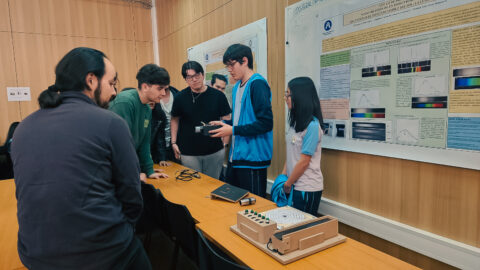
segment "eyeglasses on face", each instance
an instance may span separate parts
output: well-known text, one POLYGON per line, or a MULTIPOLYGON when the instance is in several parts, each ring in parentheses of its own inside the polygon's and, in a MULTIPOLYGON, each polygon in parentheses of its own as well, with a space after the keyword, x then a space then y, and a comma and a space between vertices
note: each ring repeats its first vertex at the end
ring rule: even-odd
POLYGON ((287 92, 286 91, 284 95, 286 99, 287 98, 291 97, 291 94, 287 92))
POLYGON ((235 60, 231 60, 233 61, 229 61, 225 66, 227 68, 233 68, 233 66, 238 62, 235 60))
POLYGON ((197 80, 200 78, 201 74, 202 73, 196 73, 192 75, 188 75, 185 77, 186 81, 190 81, 197 80))

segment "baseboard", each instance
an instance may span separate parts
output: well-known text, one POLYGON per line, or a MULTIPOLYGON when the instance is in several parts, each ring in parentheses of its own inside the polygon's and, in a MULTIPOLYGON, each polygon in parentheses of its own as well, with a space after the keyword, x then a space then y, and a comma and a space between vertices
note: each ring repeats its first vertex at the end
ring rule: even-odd
MULTIPOLYGON (((477 269, 480 264, 480 248, 472 246, 456 241, 395 221, 331 200, 327 198, 322 198, 319 209, 320 213, 337 217, 339 221, 345 224, 381 238, 411 250, 458 268, 465 269, 477 269)), ((273 180, 268 180, 267 187, 267 193, 271 190, 273 180)))

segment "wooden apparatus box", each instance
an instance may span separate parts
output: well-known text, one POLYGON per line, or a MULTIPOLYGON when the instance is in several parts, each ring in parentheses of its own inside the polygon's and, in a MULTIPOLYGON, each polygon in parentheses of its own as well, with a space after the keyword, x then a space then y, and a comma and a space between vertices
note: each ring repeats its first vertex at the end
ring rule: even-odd
POLYGON ((338 220, 330 216, 324 216, 320 218, 300 223, 290 228, 286 228, 275 232, 271 237, 272 245, 272 249, 277 250, 281 255, 289 253, 296 250, 305 250, 305 249, 322 243, 327 239, 333 238, 338 235, 338 220))
POLYGON ((237 224, 230 227, 231 230, 274 258, 282 264, 286 264, 346 241, 346 237, 342 235, 338 234, 338 220, 331 216, 325 216, 318 218, 293 208, 289 207, 283 207, 261 213, 258 213, 252 210, 245 210, 237 212, 237 224), (290 224, 285 222, 293 220, 290 224))
POLYGON ((252 210, 248 210, 237 212, 237 226, 239 230, 250 238, 260 243, 265 244, 269 241, 270 237, 277 229, 277 223, 268 219, 263 215, 257 213, 252 210))

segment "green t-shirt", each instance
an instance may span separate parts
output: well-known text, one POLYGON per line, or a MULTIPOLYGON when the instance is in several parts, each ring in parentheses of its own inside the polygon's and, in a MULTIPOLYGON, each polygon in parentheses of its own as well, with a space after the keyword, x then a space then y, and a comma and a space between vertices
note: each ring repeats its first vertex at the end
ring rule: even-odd
POLYGON ((142 104, 136 89, 121 91, 109 105, 109 109, 117 114, 124 119, 127 123, 134 141, 136 152, 140 163, 141 171, 147 174, 148 176, 154 173, 152 160, 150 150, 151 121, 152 113, 150 107, 146 104, 142 104))

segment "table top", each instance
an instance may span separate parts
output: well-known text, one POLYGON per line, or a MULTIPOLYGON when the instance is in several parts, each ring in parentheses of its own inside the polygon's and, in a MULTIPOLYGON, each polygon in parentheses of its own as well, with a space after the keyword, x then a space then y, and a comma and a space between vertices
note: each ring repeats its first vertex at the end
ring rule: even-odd
POLYGON ((17 210, 17 203, 15 195, 15 184, 13 179, 9 180, 0 180, 0 219, 1 223, 0 236, 0 269, 25 269, 19 258, 17 248, 17 235, 18 231, 17 210))
MULTIPOLYGON (((175 173, 186 168, 181 165, 173 163, 168 167, 161 167, 170 177, 161 179, 147 179, 147 182, 161 190, 167 200, 179 204, 186 205, 194 219, 198 222, 196 226, 211 240, 237 260, 254 269, 275 269, 279 268, 294 269, 417 269, 411 265, 356 241, 348 238, 346 242, 286 265, 281 264, 230 230, 230 226, 236 224, 236 212, 249 208, 261 212, 276 208, 275 203, 252 194, 247 195, 256 198, 256 205, 240 206, 239 204, 210 198, 210 192, 221 186, 223 182, 202 174, 200 179, 194 178, 190 181, 175 180, 175 173)), ((13 179, 0 181, 0 218, 2 227, 0 234, 0 269, 25 269, 19 258, 17 250, 17 242, 18 224, 16 215, 17 209, 15 194, 15 184, 13 179)))
MULTIPOLYGON (((283 265, 247 241, 230 230, 230 226, 236 225, 236 215, 231 216, 203 222, 196 225, 204 234, 207 238, 215 243, 238 261, 254 269, 360 269, 419 269, 412 265, 377 250, 347 237, 346 242, 324 250, 289 264, 283 265)), ((261 211, 269 210, 268 208, 261 211)))
POLYGON ((189 210, 193 218, 198 222, 202 222, 227 216, 235 215, 236 212, 243 210, 247 208, 255 210, 266 206, 275 207, 275 203, 271 201, 250 193, 246 197, 255 197, 257 202, 253 205, 245 206, 240 206, 239 203, 234 203, 223 200, 210 198, 210 193, 225 183, 200 173, 200 178, 194 178, 190 181, 175 180, 175 173, 187 168, 183 166, 175 163, 168 167, 160 167, 156 164, 155 168, 159 168, 163 169, 165 173, 169 175, 169 178, 155 179, 147 179, 147 182, 153 185, 162 192, 166 199, 174 203, 185 205, 189 210))

